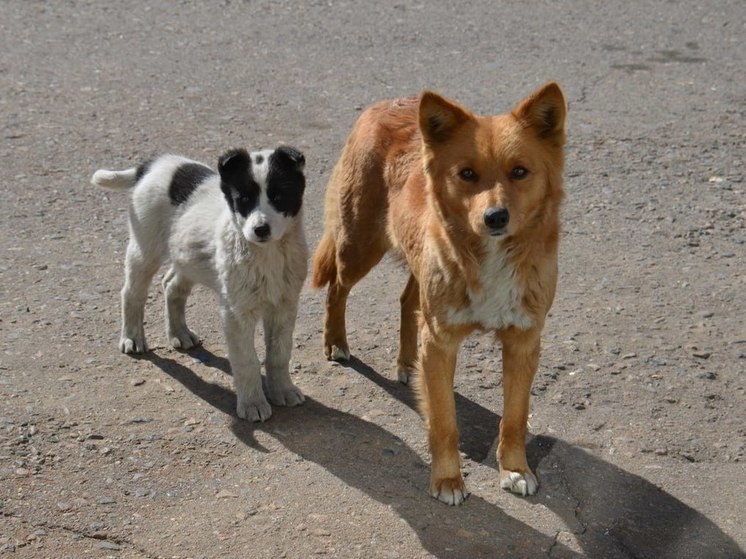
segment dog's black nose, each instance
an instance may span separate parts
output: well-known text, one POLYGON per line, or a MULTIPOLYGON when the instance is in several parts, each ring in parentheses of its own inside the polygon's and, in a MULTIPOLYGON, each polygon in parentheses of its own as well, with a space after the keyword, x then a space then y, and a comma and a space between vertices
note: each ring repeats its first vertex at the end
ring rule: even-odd
POLYGON ((505 208, 501 208, 491 207, 486 210, 483 217, 485 225, 491 230, 496 232, 505 228, 509 221, 509 211, 505 208))
POLYGON ((264 239, 270 235, 270 227, 267 223, 254 227, 254 234, 260 239, 264 239))

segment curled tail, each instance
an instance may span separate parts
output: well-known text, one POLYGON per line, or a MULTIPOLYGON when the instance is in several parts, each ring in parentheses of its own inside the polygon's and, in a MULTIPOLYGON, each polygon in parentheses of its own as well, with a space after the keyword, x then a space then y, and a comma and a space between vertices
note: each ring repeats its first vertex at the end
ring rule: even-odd
POLYGON ((314 255, 313 264, 313 271, 311 283, 312 287, 318 289, 323 287, 335 279, 337 274, 336 257, 336 250, 333 233, 328 230, 325 230, 314 255))
POLYGON ((92 177, 91 182, 94 185, 105 188, 116 190, 125 190, 133 187, 139 178, 138 169, 133 167, 122 171, 114 171, 102 169, 96 171, 92 177))

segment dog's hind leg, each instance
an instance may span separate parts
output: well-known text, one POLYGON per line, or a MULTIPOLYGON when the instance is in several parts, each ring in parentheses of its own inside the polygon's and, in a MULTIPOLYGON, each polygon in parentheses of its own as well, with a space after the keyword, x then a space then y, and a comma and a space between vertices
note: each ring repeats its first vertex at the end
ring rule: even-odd
POLYGON ((224 302, 221 306, 221 313, 228 349, 231 368, 237 399, 237 415, 241 418, 256 422, 268 420, 272 413, 271 407, 265 396, 262 388, 260 364, 254 345, 254 336, 256 324, 256 318, 251 315, 239 316, 224 302))
POLYGON ((289 368, 293 339, 293 333, 297 312, 297 305, 288 305, 278 308, 274 308, 265 314, 263 319, 266 350, 265 364, 269 397, 270 402, 275 405, 292 407, 303 403, 305 399, 301 391, 293 383, 290 377, 289 368))
POLYGON ((162 284, 164 289, 166 302, 166 315, 167 337, 173 347, 179 349, 189 349, 199 344, 199 337, 189 329, 186 323, 185 312, 186 302, 194 284, 188 280, 172 266, 165 275, 162 284))
POLYGON ((419 285, 414 276, 410 274, 406 287, 400 298, 401 310, 400 341, 399 351, 397 359, 397 368, 398 378, 400 382, 407 384, 414 373, 417 357, 417 340, 418 332, 417 313, 419 309, 419 285))
POLYGON ((381 243, 375 243, 367 246, 344 245, 337 248, 337 274, 329 283, 326 302, 326 312, 324 334, 324 350, 328 360, 342 361, 350 359, 350 352, 346 332, 346 308, 348 296, 352 287, 362 279, 382 258, 389 247, 381 243))
POLYGON ((125 353, 143 353, 148 350, 144 332, 144 309, 150 284, 161 263, 160 258, 145 253, 134 238, 131 238, 127 248, 125 260, 125 282, 121 292, 122 320, 122 329, 120 341, 120 350, 125 353))

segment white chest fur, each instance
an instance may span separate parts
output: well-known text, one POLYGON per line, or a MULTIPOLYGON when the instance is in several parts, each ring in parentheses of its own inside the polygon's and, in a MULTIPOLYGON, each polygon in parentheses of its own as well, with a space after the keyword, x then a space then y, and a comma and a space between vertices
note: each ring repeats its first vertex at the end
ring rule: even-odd
POLYGON ((517 280, 514 267, 508 261, 503 251, 492 248, 487 254, 480 267, 480 277, 481 289, 477 291, 468 290, 467 295, 470 301, 466 306, 456 309, 451 309, 447 315, 447 320, 452 324, 476 324, 487 330, 501 329, 513 326, 522 329, 527 329, 533 326, 533 319, 524 311, 521 303, 523 294, 517 280))
POLYGON ((302 225, 298 224, 281 239, 266 247, 258 247, 239 239, 240 233, 227 228, 218 246, 219 258, 223 258, 223 266, 219 274, 223 300, 238 313, 251 314, 264 311, 269 307, 274 307, 296 301, 307 273, 307 248, 302 225))

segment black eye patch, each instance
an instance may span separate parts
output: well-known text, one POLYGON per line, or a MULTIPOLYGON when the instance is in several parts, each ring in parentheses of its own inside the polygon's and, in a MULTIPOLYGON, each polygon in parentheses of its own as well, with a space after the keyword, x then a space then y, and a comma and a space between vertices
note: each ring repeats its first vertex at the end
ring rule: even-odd
POLYGON ((267 196, 270 203, 277 211, 288 217, 292 217, 298 214, 302 206, 305 183, 305 178, 302 171, 305 160, 300 152, 291 148, 282 147, 272 153, 269 158, 269 169, 267 177, 267 196))
POLYGON ((233 192, 233 202, 231 206, 232 210, 246 218, 257 205, 259 200, 260 188, 258 184, 250 179, 239 188, 235 188, 233 192))
POLYGON ((221 189, 231 210, 240 214, 245 217, 255 208, 259 200, 260 188, 253 176, 250 156, 245 149, 234 149, 220 157, 218 165, 221 178, 221 189))

